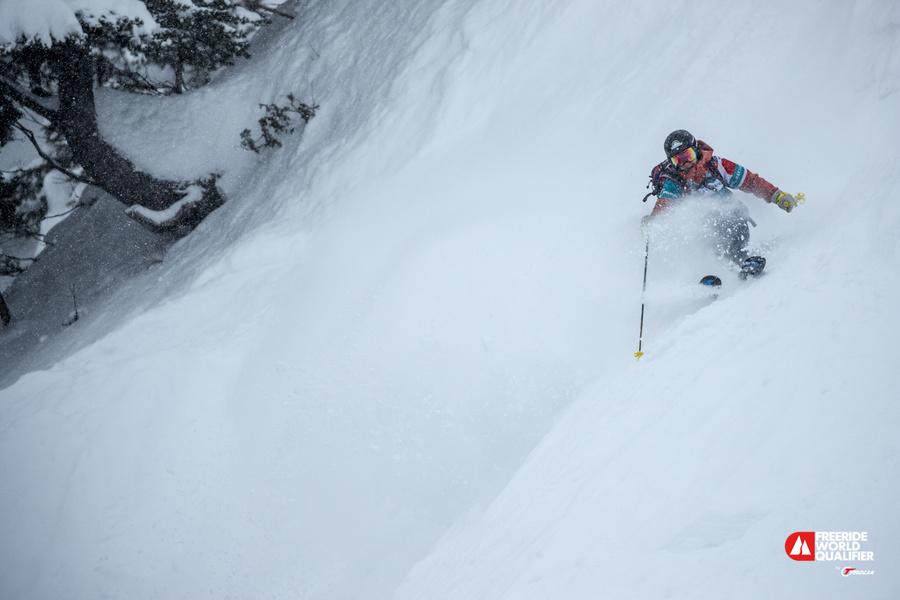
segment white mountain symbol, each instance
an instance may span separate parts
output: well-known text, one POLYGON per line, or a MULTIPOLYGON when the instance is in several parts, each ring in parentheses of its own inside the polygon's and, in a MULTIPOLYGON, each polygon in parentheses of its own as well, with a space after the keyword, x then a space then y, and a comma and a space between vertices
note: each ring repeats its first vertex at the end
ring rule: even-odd
POLYGON ((802 538, 802 536, 798 535, 794 546, 790 553, 791 556, 800 555, 810 555, 811 553, 809 548, 806 542, 802 538))

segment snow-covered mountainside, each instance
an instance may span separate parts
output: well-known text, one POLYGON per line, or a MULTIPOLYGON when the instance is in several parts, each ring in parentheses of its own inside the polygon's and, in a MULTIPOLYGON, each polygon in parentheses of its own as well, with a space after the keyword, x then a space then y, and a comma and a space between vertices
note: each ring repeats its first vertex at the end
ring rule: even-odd
POLYGON ((897 551, 900 450, 895 376, 900 209, 893 183, 900 159, 900 10, 894 2, 601 2, 586 0, 439 0, 389 2, 287 2, 299 17, 258 35, 253 58, 185 97, 141 99, 102 94, 105 134, 142 166, 173 178, 220 171, 229 202, 167 252, 115 225, 106 239, 90 218, 116 224, 115 204, 101 201, 61 223, 57 237, 93 232, 91 245, 72 258, 56 250, 7 291, 16 322, 0 332, 0 482, 0 597, 7 598, 656 598, 895 598, 900 592, 897 551), (744 283, 724 272, 725 287, 715 302, 693 297, 692 288, 710 265, 676 260, 678 249, 651 244, 642 360, 634 362, 641 305, 643 188, 669 131, 686 127, 725 156, 808 201, 789 214, 744 195, 754 221, 753 242, 770 260, 764 277, 744 283), (291 92, 322 107, 305 131, 261 158, 240 149, 238 133, 260 116, 258 106, 291 92), (792 532, 867 532, 861 547, 874 561, 794 561, 784 547, 792 532), (73 287, 83 289, 82 316, 65 328, 73 287))

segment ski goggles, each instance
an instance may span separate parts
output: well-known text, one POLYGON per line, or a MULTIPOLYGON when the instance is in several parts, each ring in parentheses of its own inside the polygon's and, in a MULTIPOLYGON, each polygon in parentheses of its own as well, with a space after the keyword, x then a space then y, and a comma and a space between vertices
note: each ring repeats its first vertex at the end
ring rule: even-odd
POLYGON ((696 151, 692 146, 676 155, 670 157, 670 160, 676 168, 682 168, 683 166, 696 161, 698 157, 696 151))

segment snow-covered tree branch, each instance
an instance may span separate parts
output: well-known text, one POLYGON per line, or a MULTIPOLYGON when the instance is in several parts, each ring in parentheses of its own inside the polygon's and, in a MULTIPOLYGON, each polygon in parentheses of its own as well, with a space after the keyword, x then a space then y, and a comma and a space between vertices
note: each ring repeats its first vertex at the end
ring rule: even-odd
MULTIPOLYGON (((164 212, 178 204, 177 219, 156 224, 158 229, 189 230, 224 201, 212 175, 201 182, 169 181, 142 171, 101 136, 93 93, 98 85, 136 93, 181 93, 208 81, 209 74, 248 54, 250 36, 268 20, 260 14, 282 3, 276 0, 264 6, 256 1, 248 5, 238 0, 32 0, 25 2, 0 2, 0 148, 15 140, 29 141, 44 164, 42 173, 53 169, 68 177, 91 182, 130 207, 141 207, 141 214, 164 212), (202 193, 191 192, 191 185, 198 185, 202 193)), ((40 197, 43 178, 34 175, 33 166, 28 177, 21 172, 4 174, 3 201, 8 207, 4 214, 17 215, 28 200, 40 197)))

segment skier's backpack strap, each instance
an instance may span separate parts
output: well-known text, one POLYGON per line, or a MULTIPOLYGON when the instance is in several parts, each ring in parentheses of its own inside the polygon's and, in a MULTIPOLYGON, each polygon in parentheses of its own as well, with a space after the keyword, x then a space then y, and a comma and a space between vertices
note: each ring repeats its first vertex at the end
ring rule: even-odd
POLYGON ((723 184, 723 186, 728 187, 725 178, 720 171, 718 167, 719 165, 719 161, 718 157, 714 156, 707 161, 705 165, 708 173, 711 174, 723 184))
POLYGON ((646 187, 651 190, 641 201, 646 202, 651 195, 659 197, 666 179, 672 179, 683 191, 685 186, 684 180, 678 175, 670 161, 666 160, 654 167, 651 172, 650 179, 646 187))

